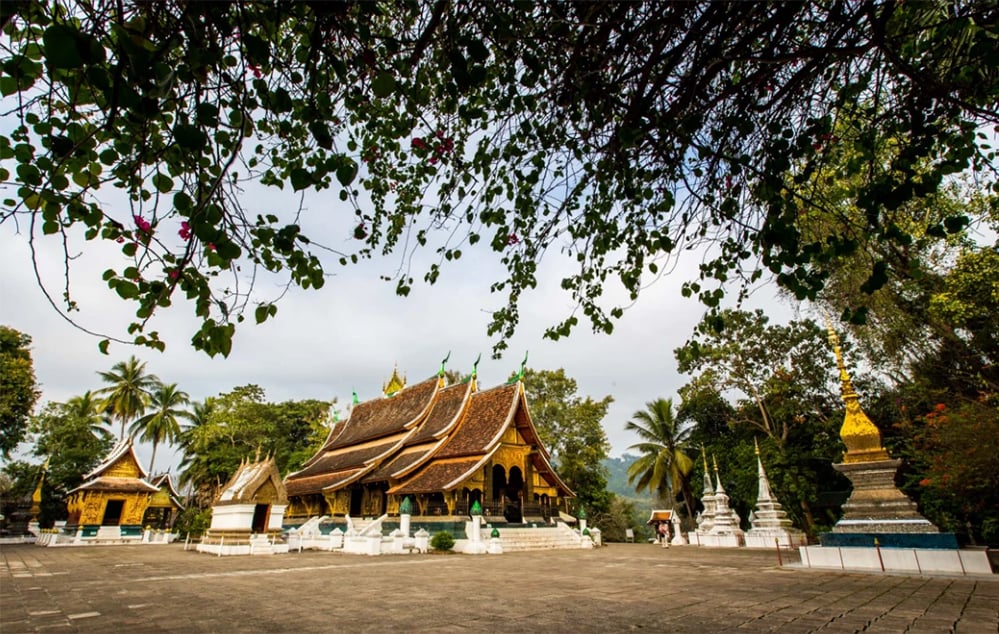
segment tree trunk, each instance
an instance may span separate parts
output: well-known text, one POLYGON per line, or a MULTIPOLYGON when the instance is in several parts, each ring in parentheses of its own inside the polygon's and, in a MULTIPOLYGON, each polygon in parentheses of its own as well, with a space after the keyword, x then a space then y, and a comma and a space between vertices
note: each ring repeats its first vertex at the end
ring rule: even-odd
POLYGON ((149 476, 151 479, 154 474, 153 467, 155 459, 157 447, 158 443, 154 441, 152 445, 152 453, 150 461, 149 472, 149 476))

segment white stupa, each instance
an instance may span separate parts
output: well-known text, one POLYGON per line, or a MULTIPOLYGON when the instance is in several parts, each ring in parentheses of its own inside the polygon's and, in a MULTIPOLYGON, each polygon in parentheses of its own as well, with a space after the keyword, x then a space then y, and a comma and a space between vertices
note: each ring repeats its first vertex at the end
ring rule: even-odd
POLYGON ((740 527, 741 519, 729 506, 729 498, 722 485, 718 472, 717 461, 714 460, 715 479, 716 485, 712 488, 705 455, 705 495, 701 498, 705 508, 698 522, 698 528, 695 534, 697 544, 704 546, 727 547, 740 547, 743 543, 743 532, 740 527))
POLYGON ((772 494, 767 476, 761 461, 759 447, 756 443, 755 452, 757 457, 759 481, 758 496, 756 508, 750 519, 752 528, 745 533, 746 546, 753 548, 772 548, 777 546, 791 548, 807 545, 807 538, 803 532, 793 527, 791 522, 781 505, 772 494))

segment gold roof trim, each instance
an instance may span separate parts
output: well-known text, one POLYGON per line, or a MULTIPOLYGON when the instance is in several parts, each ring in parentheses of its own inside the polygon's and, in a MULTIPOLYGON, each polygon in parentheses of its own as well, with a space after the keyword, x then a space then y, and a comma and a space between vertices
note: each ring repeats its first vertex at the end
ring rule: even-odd
POLYGON ((399 392, 406 387, 406 376, 399 376, 397 364, 394 367, 392 375, 384 385, 383 383, 383 394, 386 396, 391 396, 399 392))

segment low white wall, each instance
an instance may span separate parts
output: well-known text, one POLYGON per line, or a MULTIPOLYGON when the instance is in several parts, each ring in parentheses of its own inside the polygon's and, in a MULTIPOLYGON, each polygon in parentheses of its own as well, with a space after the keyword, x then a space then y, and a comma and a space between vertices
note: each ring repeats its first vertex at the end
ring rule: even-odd
POLYGON ((893 572, 911 572, 919 574, 941 573, 962 575, 967 574, 992 574, 992 570, 985 550, 952 550, 880 548, 880 559, 877 548, 807 546, 800 549, 802 565, 811 568, 824 568, 848 570, 867 570, 893 572))
MULTIPOLYGON (((222 505, 214 506, 212 510, 211 530, 221 530, 248 529, 252 526, 255 507, 253 504, 235 504, 231 505, 222 505)), ((280 522, 277 528, 280 529, 280 522)))

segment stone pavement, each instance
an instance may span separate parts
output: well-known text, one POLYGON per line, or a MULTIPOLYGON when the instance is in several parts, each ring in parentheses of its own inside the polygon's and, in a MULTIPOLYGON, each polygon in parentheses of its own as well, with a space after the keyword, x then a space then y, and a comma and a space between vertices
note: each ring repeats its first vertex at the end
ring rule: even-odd
POLYGON ((184 550, 182 544, 163 546, 48 548, 23 545, 0 546, 0 632, 109 632, 138 633, 167 632, 474 632, 617 632, 629 630, 660 632, 845 632, 996 633, 999 629, 999 576, 937 578, 819 571, 777 566, 775 552, 678 547, 665 550, 650 544, 615 544, 596 550, 511 553, 498 556, 420 555, 369 557, 313 552, 272 556, 219 558, 184 550))

